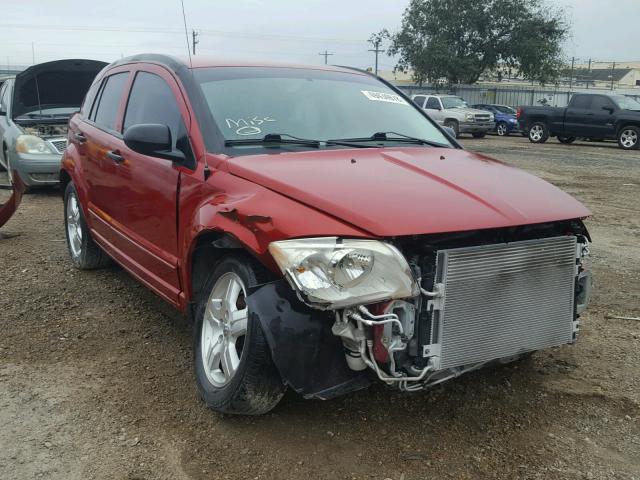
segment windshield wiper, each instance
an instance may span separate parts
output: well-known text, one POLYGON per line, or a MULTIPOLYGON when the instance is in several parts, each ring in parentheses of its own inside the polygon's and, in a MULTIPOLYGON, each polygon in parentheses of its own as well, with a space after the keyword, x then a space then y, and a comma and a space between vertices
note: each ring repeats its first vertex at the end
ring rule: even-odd
MULTIPOLYGON (((436 147, 449 147, 449 145, 430 141, 396 132, 390 131, 388 132, 380 132, 374 133, 371 137, 342 139, 335 141, 356 142, 365 142, 388 141, 426 145, 436 147)), ((329 140, 332 142, 335 140, 329 140)))
POLYGON ((271 133, 273 134, 268 134, 261 138, 233 139, 225 141, 225 146, 236 146, 267 145, 300 145, 318 148, 323 145, 333 146, 334 145, 345 146, 357 148, 370 148, 367 146, 356 143, 352 143, 335 140, 337 141, 331 140, 323 141, 311 139, 300 138, 289 134, 281 133, 271 133))

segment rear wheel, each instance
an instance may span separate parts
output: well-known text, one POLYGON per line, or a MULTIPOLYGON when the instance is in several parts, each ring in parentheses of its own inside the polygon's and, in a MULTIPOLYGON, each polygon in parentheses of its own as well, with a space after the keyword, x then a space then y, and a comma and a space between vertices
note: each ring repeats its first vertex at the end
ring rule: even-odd
POLYGON ((496 127, 496 131, 498 136, 507 136, 509 135, 509 131, 508 126, 506 122, 499 122, 496 127))
POLYGON ((573 143, 576 139, 576 137, 570 137, 558 136, 558 141, 563 144, 569 144, 573 143))
POLYGON ((247 290, 258 283, 255 269, 249 261, 242 258, 230 257, 221 261, 211 273, 205 284, 203 297, 198 302, 194 335, 194 368, 197 384, 202 398, 209 408, 221 413, 253 415, 264 414, 275 407, 285 393, 285 387, 273 362, 258 320, 251 316, 246 303, 247 290))
POLYGON ((476 132, 472 133, 472 135, 473 137, 479 139, 484 138, 487 134, 487 132, 476 132))
POLYGON ((444 125, 445 126, 451 128, 455 133, 455 137, 456 139, 460 137, 459 125, 457 121, 455 120, 445 120, 444 125))
POLYGON ((640 127, 630 126, 628 127, 623 127, 618 135, 618 143, 621 148, 627 150, 632 150, 640 148, 640 127))
POLYGON ((69 253, 72 261, 75 267, 82 270, 88 270, 102 268, 106 266, 111 262, 110 258, 94 241, 91 236, 83 214, 76 190, 72 182, 70 182, 65 189, 64 200, 64 208, 66 241, 69 253))
POLYGON ((528 131, 528 136, 529 140, 533 143, 544 143, 548 140, 549 136, 549 131, 547 125, 543 122, 534 122, 530 127, 528 131))

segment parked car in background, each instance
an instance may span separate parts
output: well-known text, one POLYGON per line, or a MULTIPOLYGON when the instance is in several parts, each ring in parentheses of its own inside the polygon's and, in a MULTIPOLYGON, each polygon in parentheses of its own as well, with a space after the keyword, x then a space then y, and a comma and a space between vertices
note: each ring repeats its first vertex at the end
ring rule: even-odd
POLYGON ((472 106, 472 108, 489 111, 494 114, 496 126, 494 131, 500 136, 506 136, 512 133, 519 132, 519 128, 516 110, 509 106, 494 104, 477 104, 472 106))
POLYGON ((192 64, 161 55, 141 55, 114 62, 97 77, 79 113, 71 118, 62 170, 67 247, 73 264, 80 269, 100 268, 113 258, 151 290, 195 319, 193 367, 201 396, 209 407, 224 413, 261 414, 277 405, 287 386, 307 398, 327 399, 365 387, 375 379, 402 391, 417 391, 495 362, 510 361, 529 352, 575 342, 579 327, 578 317, 588 303, 590 278, 582 263, 589 237, 582 219, 591 214, 581 203, 547 182, 502 163, 466 151, 398 90, 371 74, 346 68, 218 62, 195 57, 192 64))
POLYGON ((550 107, 526 106, 519 109, 517 115, 520 126, 527 135, 530 141, 534 143, 545 143, 549 137, 557 137, 561 143, 569 144, 574 142, 577 138, 588 138, 594 140, 616 139, 621 149, 631 150, 640 148, 640 102, 624 95, 608 94, 574 94, 566 108, 550 107))
POLYGON ((61 60, 35 65, 6 80, 0 87, 0 166, 7 170, 10 181, 13 175, 18 175, 26 187, 31 187, 57 184, 59 177, 59 167, 62 154, 67 144, 67 123, 72 114, 78 110, 87 91, 93 80, 106 63, 92 60, 61 60))
POLYGON ((419 107, 424 109, 430 117, 439 123, 452 129, 455 133, 457 138, 463 133, 471 133, 474 138, 482 138, 496 127, 493 114, 489 112, 468 107, 467 103, 462 98, 451 95, 413 95, 412 99, 419 107))

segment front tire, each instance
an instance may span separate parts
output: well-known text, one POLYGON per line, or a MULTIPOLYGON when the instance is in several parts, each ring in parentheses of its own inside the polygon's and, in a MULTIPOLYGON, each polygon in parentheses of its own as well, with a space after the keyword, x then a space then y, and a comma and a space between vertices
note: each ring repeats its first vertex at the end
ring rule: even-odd
POLYGON ((472 134, 473 138, 480 139, 485 138, 487 134, 487 132, 475 132, 473 133, 472 134))
POLYGON ((621 129, 618 135, 618 143, 620 147, 625 150, 634 150, 640 148, 640 128, 633 126, 628 126, 621 129))
POLYGON ((455 133, 455 137, 456 139, 460 138, 460 135, 459 124, 457 121, 453 120, 447 120, 444 122, 444 126, 451 128, 455 133))
POLYGON ((547 126, 544 122, 534 122, 529 128, 527 136, 528 136, 530 142, 535 143, 545 143, 548 139, 550 135, 549 130, 547 126))
POLYGON ((93 240, 85 220, 75 187, 72 181, 65 188, 64 199, 64 209, 66 240, 67 246, 71 260, 75 267, 81 270, 89 270, 102 268, 110 264, 111 260, 108 256, 93 240))
POLYGON ((284 395, 285 387, 271 358, 269 348, 257 319, 250 315, 246 303, 246 296, 249 288, 258 284, 256 270, 249 261, 243 258, 229 257, 220 262, 206 280, 202 295, 197 304, 194 333, 194 370, 197 384, 201 397, 208 407, 220 413, 231 414, 257 415, 267 413, 275 407, 284 395))

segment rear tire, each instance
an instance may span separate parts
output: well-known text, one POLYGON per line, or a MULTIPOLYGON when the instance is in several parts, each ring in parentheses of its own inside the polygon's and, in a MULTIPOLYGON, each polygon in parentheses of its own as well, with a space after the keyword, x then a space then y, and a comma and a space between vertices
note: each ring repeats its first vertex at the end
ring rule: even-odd
POLYGON ((226 257, 214 268, 205 282, 201 297, 197 302, 194 333, 194 370, 197 384, 201 397, 208 407, 220 413, 229 414, 258 415, 269 412, 279 403, 286 389, 272 360, 269 348, 258 320, 250 314, 245 300, 248 289, 258 284, 257 271, 247 259, 239 257, 226 257))
POLYGON ((96 244, 92 238, 83 213, 74 184, 70 181, 65 190, 64 197, 64 208, 66 243, 71 259, 75 267, 81 270, 90 270, 102 268, 108 266, 111 262, 110 257, 96 244))
POLYGON ((529 128, 527 134, 530 142, 535 143, 545 143, 548 139, 550 135, 549 130, 547 126, 544 122, 534 122, 529 128))
POLYGON ((558 136, 558 141, 563 144, 571 144, 576 141, 576 137, 570 137, 558 136))
POLYGON ((460 137, 459 124, 456 120, 447 120, 444 122, 444 126, 451 128, 455 133, 455 138, 457 139, 460 137))
POLYGON ((509 130, 508 126, 506 122, 499 122, 496 127, 496 132, 498 136, 508 136, 509 134, 509 130))
POLYGON ((487 136, 487 132, 475 132, 471 134, 473 135, 472 136, 477 139, 481 139, 487 136))
POLYGON ((640 128, 633 126, 628 126, 621 129, 618 135, 618 143, 620 147, 625 150, 634 150, 640 148, 640 128))

